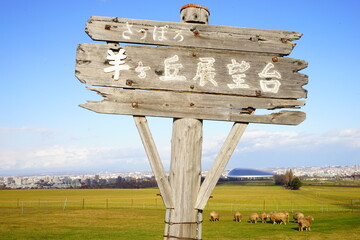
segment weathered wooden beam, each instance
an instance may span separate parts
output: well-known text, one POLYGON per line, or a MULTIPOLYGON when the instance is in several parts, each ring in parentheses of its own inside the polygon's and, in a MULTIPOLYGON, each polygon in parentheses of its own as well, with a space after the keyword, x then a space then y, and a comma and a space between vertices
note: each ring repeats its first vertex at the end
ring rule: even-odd
POLYGON ((148 44, 172 46, 177 46, 198 47, 212 49, 235 50, 267 53, 285 55, 289 55, 296 44, 291 41, 299 39, 303 34, 291 31, 271 30, 224 26, 210 25, 191 23, 179 23, 132 19, 116 17, 106 17, 92 16, 88 21, 86 25, 86 33, 94 40, 113 42, 148 44))
POLYGON ((261 115, 249 115, 253 108, 264 109, 293 108, 305 105, 304 101, 295 100, 273 99, 272 100, 252 97, 239 97, 218 95, 168 92, 164 91, 136 90, 131 90, 111 88, 89 87, 89 89, 97 92, 106 98, 102 101, 90 101, 85 104, 81 104, 80 106, 99 113, 150 116, 164 117, 187 118, 228 121, 276 124, 281 124, 296 125, 302 122, 305 118, 305 113, 297 111, 284 111, 261 115))
POLYGON ((139 90, 115 88, 93 87, 87 87, 87 89, 94 91, 105 98, 105 100, 120 103, 124 103, 138 106, 144 104, 152 105, 157 105, 172 108, 180 107, 197 109, 198 108, 213 109, 211 108, 220 109, 233 109, 237 112, 241 112, 249 108, 260 109, 268 109, 270 110, 282 108, 299 108, 305 105, 305 100, 263 98, 251 97, 243 97, 227 95, 193 93, 169 91, 143 90, 139 90))
POLYGON ((172 191, 164 169, 159 156, 157 149, 145 117, 143 116, 133 116, 134 120, 140 135, 152 169, 163 200, 164 204, 166 208, 173 208, 174 206, 172 195, 172 191))
POLYGON ((171 221, 176 224, 172 225, 170 229, 170 235, 173 236, 181 237, 185 239, 193 238, 196 234, 196 222, 197 210, 194 208, 201 181, 201 162, 202 140, 202 121, 197 119, 181 118, 183 119, 174 119, 171 146, 171 161, 169 178, 175 207, 171 212, 171 221))
POLYGON ((248 125, 248 123, 234 123, 234 124, 224 143, 213 164, 210 170, 207 174, 200 188, 195 206, 196 209, 203 210, 205 207, 210 196, 226 166, 240 139, 248 125))

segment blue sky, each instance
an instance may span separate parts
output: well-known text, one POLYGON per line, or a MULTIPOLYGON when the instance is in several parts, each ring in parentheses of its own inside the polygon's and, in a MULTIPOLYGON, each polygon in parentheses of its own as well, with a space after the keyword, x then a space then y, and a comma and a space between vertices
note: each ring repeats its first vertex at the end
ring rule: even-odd
MULTIPOLYGON (((227 26, 296 31, 304 34, 289 57, 308 61, 310 66, 300 72, 309 76, 307 105, 301 109, 307 114, 307 119, 299 126, 289 126, 250 124, 229 163, 227 168, 240 167, 254 168, 360 164, 360 110, 358 105, 360 98, 360 76, 356 74, 360 65, 360 47, 357 42, 360 37, 360 2, 356 0, 334 1, 264 1, 182 1, 59 0, 2 0, 0 4, 0 27, 1 31, 0 46, 1 91, 0 100, 0 175, 61 172, 116 171, 149 170, 150 166, 132 117, 119 115, 98 114, 79 107, 88 100, 101 100, 98 95, 85 89, 86 85, 80 83, 74 75, 77 44, 93 42, 84 31, 86 21, 92 16, 101 16, 179 22, 179 10, 184 4, 195 3, 208 7, 211 13, 209 24, 227 26)), ((204 121, 203 170, 209 168, 231 127, 232 122, 204 121)), ((165 167, 169 168, 172 119, 162 118, 147 118, 165 167)))

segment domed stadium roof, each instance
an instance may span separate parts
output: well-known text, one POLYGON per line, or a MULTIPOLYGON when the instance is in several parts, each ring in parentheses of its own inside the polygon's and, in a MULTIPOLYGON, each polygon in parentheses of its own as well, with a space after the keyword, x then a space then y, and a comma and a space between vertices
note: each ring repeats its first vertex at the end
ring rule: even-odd
POLYGON ((271 178, 275 173, 264 171, 253 169, 233 168, 227 175, 228 178, 271 178))

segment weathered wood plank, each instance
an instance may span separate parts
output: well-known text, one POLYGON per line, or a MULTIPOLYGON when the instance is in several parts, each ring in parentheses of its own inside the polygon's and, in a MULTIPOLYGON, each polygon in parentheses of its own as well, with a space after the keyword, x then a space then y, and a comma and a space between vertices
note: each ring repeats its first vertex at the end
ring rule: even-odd
POLYGON ((223 26, 209 25, 190 23, 179 23, 132 19, 121 18, 117 17, 103 17, 93 16, 88 21, 86 25, 86 33, 94 40, 131 43, 150 44, 172 46, 178 46, 197 47, 213 49, 235 50, 268 53, 286 55, 290 54, 295 45, 292 41, 299 39, 303 34, 291 31, 271 30, 223 26))
POLYGON ((307 66, 307 62, 284 57, 274 57, 269 55, 218 50, 169 47, 126 46, 122 49, 119 45, 105 44, 80 44, 77 49, 76 76, 81 82, 92 85, 142 89, 151 89, 209 93, 226 94, 242 96, 252 96, 272 98, 285 98, 289 99, 306 98, 307 92, 302 86, 307 84, 307 76, 297 72, 307 66), (114 55, 121 51, 124 56, 123 63, 116 66, 123 69, 116 71, 115 66, 111 64, 114 55))
MULTIPOLYGON (((202 140, 202 121, 195 119, 183 118, 185 119, 174 119, 171 144, 171 161, 169 178, 175 207, 171 213, 171 221, 175 223, 184 222, 196 223, 196 214, 197 212, 194 207, 195 205, 197 193, 199 191, 201 179, 201 162, 202 140)), ((196 224, 187 225, 183 224, 175 224, 170 229, 170 235, 175 236, 188 237, 195 236, 196 232, 196 224)))
POLYGON ((130 90, 93 87, 89 89, 99 92, 106 99, 99 102, 91 101, 80 106, 99 113, 149 116, 202 119, 226 121, 247 122, 260 123, 297 125, 305 119, 305 113, 296 111, 283 111, 276 113, 261 115, 252 115, 244 114, 252 111, 253 106, 266 109, 272 109, 286 106, 291 108, 297 106, 304 105, 303 101, 275 99, 266 103, 270 99, 252 98, 246 98, 242 101, 242 97, 238 97, 206 94, 182 93, 159 91, 130 90))
POLYGON ((240 139, 248 125, 248 123, 234 123, 234 124, 214 162, 210 170, 207 174, 203 183, 200 188, 195 206, 196 209, 204 209, 210 196, 226 166, 240 139))
POLYGON ((202 108, 209 109, 213 108, 228 109, 235 109, 236 111, 245 110, 249 108, 258 109, 270 109, 268 110, 283 108, 298 108, 305 105, 305 100, 277 99, 271 99, 252 97, 242 97, 226 95, 191 93, 166 91, 138 90, 114 88, 92 87, 87 87, 87 89, 94 91, 105 98, 106 100, 120 103, 141 105, 144 104, 162 105, 166 107, 174 107, 179 106, 191 108, 202 108))
POLYGON ((172 191, 164 169, 162 164, 154 141, 145 117, 143 116, 134 116, 134 121, 137 127, 150 163, 152 169, 163 200, 164 204, 166 208, 173 208, 174 206, 172 195, 172 191))

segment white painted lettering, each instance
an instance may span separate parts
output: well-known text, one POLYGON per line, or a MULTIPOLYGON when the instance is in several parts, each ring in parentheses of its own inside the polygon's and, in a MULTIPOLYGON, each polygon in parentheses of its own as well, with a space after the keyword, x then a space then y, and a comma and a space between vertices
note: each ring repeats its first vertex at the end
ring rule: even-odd
POLYGON ((230 89, 239 88, 249 88, 249 84, 245 84, 245 80, 246 74, 243 73, 248 70, 250 68, 250 64, 249 63, 245 61, 241 61, 241 63, 236 62, 236 60, 235 59, 231 59, 232 63, 231 64, 227 64, 227 67, 229 71, 229 74, 232 75, 233 80, 235 84, 227 84, 227 85, 230 89), (239 74, 234 74, 237 73, 239 74))
POLYGON ((183 67, 184 66, 180 63, 175 63, 173 62, 177 62, 179 59, 177 55, 174 55, 173 57, 165 59, 164 61, 164 65, 165 69, 164 76, 159 77, 160 80, 163 81, 186 81, 186 77, 184 76, 178 75, 181 67, 182 69, 183 67))
POLYGON ((143 64, 141 60, 139 63, 138 61, 138 65, 135 69, 135 71, 139 73, 138 77, 142 79, 146 78, 146 71, 150 70, 151 68, 148 66, 143 66, 143 64))
MULTIPOLYGON (((261 89, 263 92, 278 93, 281 83, 279 80, 274 80, 272 79, 268 80, 264 79, 266 80, 260 80, 260 85, 261 89)), ((281 75, 277 70, 269 71, 275 67, 272 63, 267 63, 267 64, 263 70, 257 75, 262 78, 274 78, 281 79, 281 75)))
POLYGON ((130 35, 133 35, 133 33, 131 29, 131 27, 134 25, 130 25, 127 21, 126 23, 126 30, 123 32, 122 37, 125 39, 130 39, 130 35))
POLYGON ((161 41, 167 40, 167 39, 166 35, 165 37, 166 31, 169 27, 170 26, 166 25, 162 27, 160 27, 154 26, 153 35, 153 40, 156 41, 156 40, 161 41))
POLYGON ((126 58, 125 51, 124 49, 120 49, 120 51, 116 54, 111 50, 106 51, 108 52, 107 60, 112 60, 114 61, 109 61, 109 64, 115 66, 108 67, 104 69, 104 72, 108 73, 109 72, 115 72, 114 77, 113 75, 114 80, 118 80, 119 79, 120 71, 123 70, 129 70, 129 66, 128 65, 124 65, 125 61, 121 61, 126 58))
POLYGON ((178 30, 176 31, 177 33, 174 37, 173 39, 176 39, 174 40, 178 39, 180 39, 176 41, 178 42, 182 42, 184 40, 184 36, 181 34, 182 30, 178 30))
POLYGON ((272 63, 268 63, 262 71, 263 72, 258 73, 259 77, 264 78, 276 78, 281 79, 281 75, 278 71, 272 70, 274 71, 270 72, 271 69, 275 67, 272 63))
POLYGON ((199 58, 200 62, 197 65, 197 71, 196 75, 193 79, 193 80, 197 80, 199 79, 200 83, 199 81, 200 86, 204 86, 208 81, 212 83, 214 86, 218 86, 218 84, 215 80, 215 77, 216 73, 214 72, 215 70, 213 67, 213 65, 215 61, 215 59, 211 57, 207 58, 199 58))

